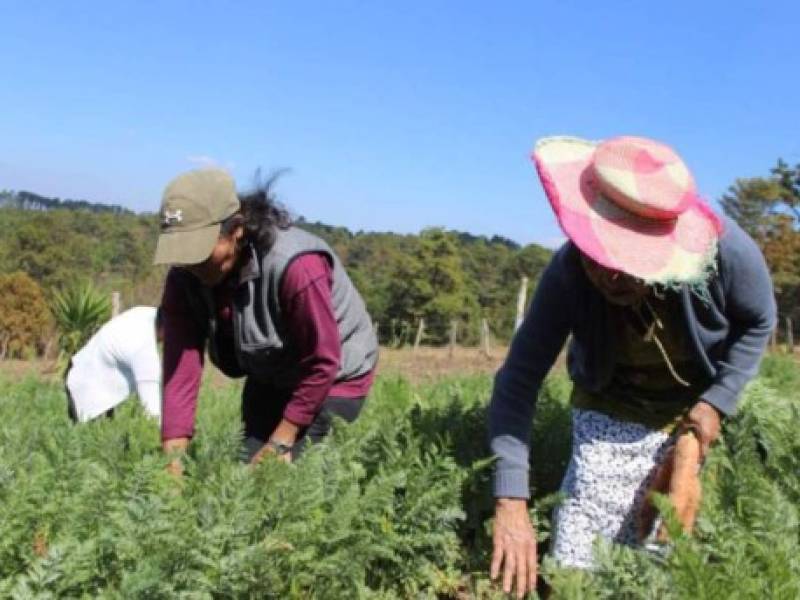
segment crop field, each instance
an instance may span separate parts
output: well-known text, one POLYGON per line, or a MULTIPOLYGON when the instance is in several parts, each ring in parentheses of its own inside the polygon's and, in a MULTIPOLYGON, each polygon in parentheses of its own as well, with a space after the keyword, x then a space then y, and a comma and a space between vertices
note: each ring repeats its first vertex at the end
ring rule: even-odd
MULTIPOLYGON (((184 479, 177 482, 165 472, 156 426, 145 419, 136 402, 128 402, 114 417, 74 428, 66 418, 63 392, 58 384, 32 376, 0 376, 0 598, 502 598, 488 580, 492 502, 485 436, 485 407, 491 387, 490 375, 445 375, 413 381, 387 371, 379 379, 361 418, 352 427, 338 426, 331 439, 313 448, 293 466, 270 460, 253 469, 240 463, 238 384, 203 386, 197 431, 184 479)), ((703 470, 704 500, 694 537, 679 537, 667 554, 598 546, 599 568, 589 575, 557 570, 545 557, 542 571, 556 598, 800 598, 800 368, 783 357, 769 357, 759 378, 748 388, 740 413, 726 425, 723 441, 714 448, 703 470)), ((549 516, 569 451, 569 383, 558 373, 547 380, 536 417, 534 455, 535 516, 545 551, 549 516)))

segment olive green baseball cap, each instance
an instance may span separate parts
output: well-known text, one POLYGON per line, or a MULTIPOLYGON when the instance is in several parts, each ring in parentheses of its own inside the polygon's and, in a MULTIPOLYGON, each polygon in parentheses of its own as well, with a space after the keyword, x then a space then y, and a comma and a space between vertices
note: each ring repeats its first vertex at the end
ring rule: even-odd
POLYGON ((209 257, 219 237, 222 222, 240 210, 234 179, 226 172, 219 169, 192 170, 178 176, 167 185, 163 194, 160 211, 161 232, 158 240, 153 264, 169 264, 188 265, 201 263, 209 257))

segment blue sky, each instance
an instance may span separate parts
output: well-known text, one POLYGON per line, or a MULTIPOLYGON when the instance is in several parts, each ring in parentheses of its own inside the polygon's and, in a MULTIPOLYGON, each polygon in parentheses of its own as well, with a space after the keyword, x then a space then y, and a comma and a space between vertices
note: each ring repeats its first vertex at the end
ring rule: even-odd
POLYGON ((765 175, 778 157, 800 163, 799 2, 581 2, 564 0, 560 2, 58 2, 0 2, 0 189, 26 189, 47 195, 120 203, 138 210, 156 211, 164 184, 178 172, 210 162, 230 169, 244 188, 257 167, 293 169, 279 184, 280 197, 296 214, 357 229, 415 232, 428 225, 552 244, 560 235, 528 157, 535 139, 552 133, 598 139, 624 133, 658 138, 674 146, 692 168, 702 192, 715 201, 736 177, 765 175))

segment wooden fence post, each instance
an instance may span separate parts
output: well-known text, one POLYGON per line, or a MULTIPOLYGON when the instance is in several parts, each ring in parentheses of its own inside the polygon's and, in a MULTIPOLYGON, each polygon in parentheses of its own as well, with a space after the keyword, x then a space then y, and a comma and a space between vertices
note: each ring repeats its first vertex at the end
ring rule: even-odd
POLYGON ((374 334, 379 343, 379 325, 378 321, 373 321, 373 328, 374 334))
POLYGON ((791 317, 786 317, 786 331, 787 351, 789 354, 793 354, 793 348, 794 344, 793 339, 793 330, 792 321, 791 317))
POLYGON ((413 351, 416 352, 421 342, 423 336, 424 330, 424 319, 420 318, 418 329, 416 335, 414 344, 413 351))
POLYGON ((517 302, 517 309, 514 330, 516 332, 522 323, 524 316, 527 293, 528 279, 526 276, 522 276, 517 302))
POLYGON ((771 352, 776 352, 777 348, 777 334, 779 325, 777 323, 774 329, 773 329, 771 333, 770 346, 771 352))
POLYGON ((489 328, 487 319, 483 317, 481 324, 481 342, 482 352, 486 357, 490 357, 489 332, 489 328))
POLYGON ((113 318, 119 315, 120 311, 120 292, 114 291, 111 295, 111 317, 113 318))
POLYGON ((454 353, 457 340, 457 332, 458 324, 456 320, 452 320, 451 323, 450 335, 449 352, 449 357, 451 360, 454 356, 454 353))

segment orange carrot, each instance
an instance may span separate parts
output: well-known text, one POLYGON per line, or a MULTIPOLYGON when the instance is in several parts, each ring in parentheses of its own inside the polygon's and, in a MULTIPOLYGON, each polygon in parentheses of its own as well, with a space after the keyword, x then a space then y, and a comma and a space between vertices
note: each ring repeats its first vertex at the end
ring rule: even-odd
POLYGON ((654 477, 649 486, 647 494, 639 515, 639 538, 642 542, 651 533, 657 514, 657 510, 652 501, 653 493, 667 494, 672 476, 674 447, 669 448, 664 458, 657 467, 654 477))
MULTIPOLYGON (((669 451, 656 472, 639 516, 639 529, 640 539, 644 539, 651 531, 657 513, 651 499, 653 493, 667 494, 674 507, 678 519, 686 533, 691 533, 695 522, 701 499, 701 487, 699 478, 700 450, 699 441, 693 431, 686 431, 679 435, 673 447, 669 451)), ((658 541, 663 542, 669 540, 665 525, 661 524, 657 536, 658 541)))
MULTIPOLYGON (((673 454, 673 461, 672 474, 669 484, 669 497, 675 509, 677 517, 686 533, 691 533, 694 526, 702 495, 699 476, 700 458, 700 443, 693 431, 687 431, 678 436, 673 454)), ((662 524, 659 534, 659 539, 665 540, 667 536, 665 528, 662 524)))

